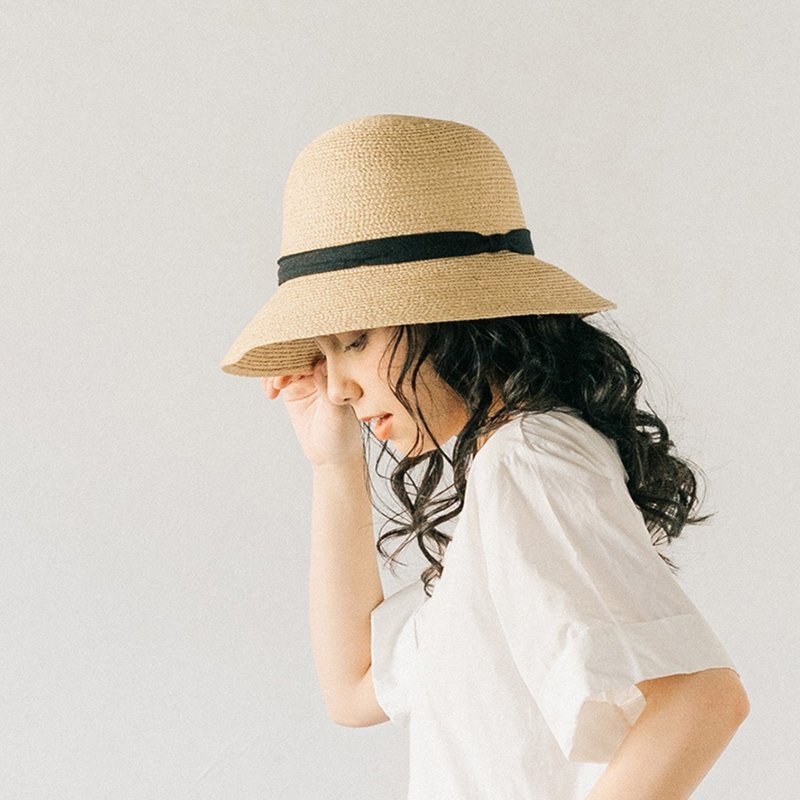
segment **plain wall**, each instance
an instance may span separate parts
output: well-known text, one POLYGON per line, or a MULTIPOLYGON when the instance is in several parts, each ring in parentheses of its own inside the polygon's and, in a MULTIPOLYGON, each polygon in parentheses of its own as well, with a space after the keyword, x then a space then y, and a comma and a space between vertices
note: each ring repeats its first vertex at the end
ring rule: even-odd
MULTIPOLYGON (((405 2, 18 2, 3 2, 0 17, 0 335, 2 339, 2 420, 0 440, 0 797, 32 799, 403 798, 407 779, 407 733, 388 724, 358 730, 328 720, 314 670, 306 621, 311 477, 280 399, 268 402, 257 379, 226 375, 218 366, 235 336, 276 289, 283 182, 299 149, 328 128, 360 115, 398 113, 457 120, 483 130, 502 148, 515 175, 536 252, 619 305, 608 313, 647 379, 643 393, 667 423, 679 452, 701 466, 709 481, 703 511, 717 511, 710 525, 689 527, 673 551, 685 587, 737 662, 751 702, 751 714, 693 796, 700 800, 792 797, 797 785, 798 538, 798 267, 800 6, 791 2, 405 2)), ((386 594, 417 576, 421 557, 397 581, 386 573, 386 594)))

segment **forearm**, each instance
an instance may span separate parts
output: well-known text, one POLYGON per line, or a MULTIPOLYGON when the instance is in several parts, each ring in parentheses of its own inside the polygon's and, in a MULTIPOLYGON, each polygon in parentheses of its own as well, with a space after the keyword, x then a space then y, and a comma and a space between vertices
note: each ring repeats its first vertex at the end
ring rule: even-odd
POLYGON ((677 693, 660 703, 648 702, 586 800, 684 800, 689 797, 727 746, 745 716, 733 703, 710 704, 690 693, 677 693))
POLYGON ((371 505, 362 462, 354 462, 313 467, 313 493, 311 519, 311 542, 309 576, 309 620, 311 643, 318 678, 329 716, 335 721, 347 714, 349 699, 371 663, 370 612, 384 599, 375 552, 371 505))

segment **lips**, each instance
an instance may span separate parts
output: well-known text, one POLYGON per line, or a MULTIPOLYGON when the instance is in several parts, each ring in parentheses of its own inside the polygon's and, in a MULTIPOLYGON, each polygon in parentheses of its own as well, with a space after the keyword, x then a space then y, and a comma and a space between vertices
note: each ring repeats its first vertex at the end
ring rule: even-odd
POLYGON ((377 421, 381 420, 385 417, 391 416, 391 414, 385 413, 387 414, 373 415, 358 418, 363 422, 377 421))
POLYGON ((374 432, 376 437, 382 440, 387 440, 389 437, 389 432, 391 424, 392 414, 386 414, 378 419, 375 425, 374 432))

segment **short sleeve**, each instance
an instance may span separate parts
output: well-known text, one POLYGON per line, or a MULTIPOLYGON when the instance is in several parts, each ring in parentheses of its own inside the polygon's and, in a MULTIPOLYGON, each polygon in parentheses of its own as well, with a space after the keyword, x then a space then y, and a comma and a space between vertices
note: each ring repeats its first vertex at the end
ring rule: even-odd
POLYGON ((424 591, 424 585, 419 578, 412 583, 387 597, 371 611, 371 643, 372 677, 377 701, 391 721, 405 727, 409 726, 411 690, 416 662, 417 644, 414 616, 428 598, 424 591))
POLYGON ((628 492, 622 477, 612 478, 613 470, 600 471, 591 467, 592 460, 568 448, 562 452, 550 442, 545 449, 514 449, 475 466, 470 479, 474 481, 488 589, 516 667, 565 757, 574 762, 609 762, 646 703, 635 683, 651 678, 721 667, 734 668, 728 652, 657 553, 642 516, 628 492))

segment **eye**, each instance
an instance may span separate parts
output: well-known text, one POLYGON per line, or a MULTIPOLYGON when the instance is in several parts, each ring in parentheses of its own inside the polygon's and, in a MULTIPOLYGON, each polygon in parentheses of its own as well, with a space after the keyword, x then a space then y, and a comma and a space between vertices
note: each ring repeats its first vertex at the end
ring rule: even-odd
POLYGON ((367 333, 365 332, 354 341, 350 345, 345 348, 345 352, 346 351, 353 349, 358 351, 363 349, 366 343, 367 337, 367 333))

